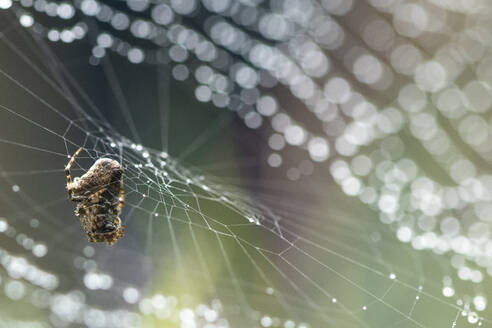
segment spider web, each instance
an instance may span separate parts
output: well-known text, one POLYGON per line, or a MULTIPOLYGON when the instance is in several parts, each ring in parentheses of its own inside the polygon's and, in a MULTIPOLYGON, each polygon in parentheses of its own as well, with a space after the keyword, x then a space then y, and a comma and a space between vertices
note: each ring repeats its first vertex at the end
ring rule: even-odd
MULTIPOLYGON (((211 134, 198 135, 197 142, 176 156, 144 146, 111 62, 104 69, 133 139, 120 135, 68 70, 57 63, 57 58, 37 35, 29 36, 10 20, 2 38, 2 49, 9 54, 0 68, 5 95, 0 105, 2 156, 0 171, 3 179, 0 230, 4 235, 1 252, 2 315, 7 326, 57 326, 84 325, 94 327, 154 326, 211 327, 469 327, 490 325, 485 292, 488 280, 489 246, 487 231, 488 174, 477 169, 488 161, 487 143, 477 132, 487 114, 474 77, 444 89, 434 62, 426 62, 421 69, 435 74, 414 73, 418 86, 399 79, 396 88, 399 109, 385 108, 375 123, 371 122, 372 107, 355 91, 350 100, 331 98, 334 103, 362 103, 358 113, 343 110, 352 120, 333 144, 337 153, 328 165, 319 164, 318 173, 293 184, 280 178, 273 181, 228 178, 182 161, 211 134), (84 150, 71 171, 78 177, 99 157, 112 157, 124 165, 126 200, 122 217, 127 233, 114 247, 88 245, 63 188, 63 167, 78 147, 84 150), (468 127, 458 122, 460 115, 444 112, 451 121, 441 124, 425 93, 441 95, 441 101, 453 99, 461 84, 474 114, 467 115, 468 127), (383 133, 373 140, 364 140, 368 124, 376 124, 383 133), (453 234, 455 223, 450 213, 460 218, 463 232, 453 234), (27 44, 13 42, 9 34, 16 32, 27 44), (322 179, 330 172, 339 187, 322 179), (402 153, 404 142, 408 149, 405 158, 402 153), (362 203, 346 196, 358 196, 362 203), (415 143, 424 149, 411 149, 415 143), (365 167, 374 167, 363 174, 365 167), (407 123, 408 130, 400 130, 407 123)), ((338 79, 324 87, 328 96, 333 89, 343 94, 344 82, 338 79)), ((296 149, 297 126, 284 138, 296 149)), ((290 89, 298 100, 309 103, 293 82, 290 89)), ((256 116, 244 114, 245 125, 253 128, 256 116)), ((285 170, 288 178, 296 180, 301 169, 285 170)), ((284 162, 297 158, 286 150, 281 154, 284 162)), ((316 148, 307 148, 312 160, 318 161, 316 148)), ((440 105, 437 98, 435 107, 443 112, 453 104, 440 105)), ((220 170, 236 164, 210 163, 220 170)), ((280 83, 289 84, 290 76, 278 76, 280 83)), ((230 96, 250 87, 240 84, 230 96)), ((203 89, 196 89, 197 99, 203 101, 203 89)), ((273 74, 282 67, 267 67, 262 67, 273 74)), ((304 129, 311 139, 320 137, 304 129)), ((369 77, 360 72, 360 83, 369 77)), ((206 127, 206 133, 222 125, 206 127)))

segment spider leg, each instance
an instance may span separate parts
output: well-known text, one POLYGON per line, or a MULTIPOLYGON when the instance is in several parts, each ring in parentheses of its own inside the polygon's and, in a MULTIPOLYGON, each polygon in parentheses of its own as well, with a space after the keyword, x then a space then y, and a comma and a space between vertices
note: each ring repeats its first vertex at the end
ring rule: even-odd
POLYGON ((118 210, 120 211, 123 205, 125 200, 124 193, 124 189, 125 188, 121 187, 120 192, 119 202, 118 206, 118 210))
POLYGON ((106 190, 106 188, 103 188, 91 195, 89 199, 89 202, 94 204, 99 202, 99 198, 106 190))
POLYGON ((76 152, 71 158, 65 169, 65 171, 67 182, 67 188, 70 200, 74 201, 75 200, 73 196, 72 183, 70 172, 70 169, 74 162, 76 158, 80 153, 82 150, 82 148, 79 148, 76 152))

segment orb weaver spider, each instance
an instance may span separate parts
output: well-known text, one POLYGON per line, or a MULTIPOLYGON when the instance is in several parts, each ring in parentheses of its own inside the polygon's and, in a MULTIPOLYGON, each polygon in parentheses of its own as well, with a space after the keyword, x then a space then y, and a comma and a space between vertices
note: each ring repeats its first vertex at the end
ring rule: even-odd
POLYGON ((76 158, 82 150, 80 147, 71 158, 65 169, 69 199, 77 203, 75 211, 76 216, 78 216, 88 238, 88 242, 105 242, 109 245, 113 245, 123 234, 125 227, 119 218, 124 202, 123 173, 123 167, 115 160, 108 158, 99 158, 82 176, 71 179, 70 170, 76 158))

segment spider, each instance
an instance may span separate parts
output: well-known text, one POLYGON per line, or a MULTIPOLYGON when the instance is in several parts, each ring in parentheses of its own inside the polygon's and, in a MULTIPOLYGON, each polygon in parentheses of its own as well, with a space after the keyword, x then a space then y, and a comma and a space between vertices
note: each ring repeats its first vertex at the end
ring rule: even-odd
POLYGON ((72 183, 70 172, 70 168, 82 150, 80 147, 71 158, 65 169, 69 199, 77 203, 74 215, 78 216, 85 231, 89 242, 105 242, 109 245, 113 245, 123 234, 125 227, 121 222, 119 217, 124 201, 123 176, 123 168, 117 161, 107 158, 101 158, 97 160, 87 172, 80 177, 75 177, 72 183))

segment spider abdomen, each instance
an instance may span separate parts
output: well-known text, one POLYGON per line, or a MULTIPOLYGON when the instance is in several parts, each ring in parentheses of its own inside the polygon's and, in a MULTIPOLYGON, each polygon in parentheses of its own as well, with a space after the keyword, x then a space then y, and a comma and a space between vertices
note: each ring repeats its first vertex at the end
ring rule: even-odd
POLYGON ((102 158, 97 160, 85 174, 80 177, 77 181, 73 183, 73 191, 74 195, 83 197, 88 194, 92 194, 103 187, 112 195, 118 195, 120 191, 122 183, 123 168, 121 166, 117 161, 107 158, 102 158))

